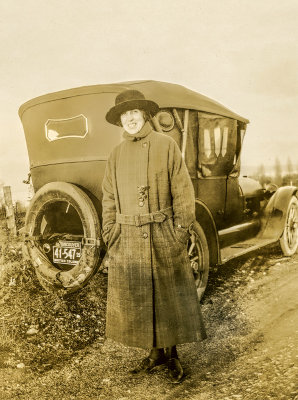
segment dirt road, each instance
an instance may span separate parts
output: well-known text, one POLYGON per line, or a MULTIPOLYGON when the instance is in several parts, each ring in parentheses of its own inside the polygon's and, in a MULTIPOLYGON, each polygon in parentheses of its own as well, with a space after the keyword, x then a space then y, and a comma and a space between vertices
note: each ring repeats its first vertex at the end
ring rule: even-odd
POLYGON ((232 262, 211 272, 209 286, 202 305, 203 312, 207 327, 208 337, 203 343, 178 346, 178 351, 187 375, 184 381, 178 385, 174 385, 167 381, 166 370, 162 369, 151 374, 138 376, 130 375, 128 371, 146 354, 139 349, 129 349, 111 342, 100 340, 78 353, 77 357, 63 367, 55 368, 42 374, 37 374, 27 369, 8 368, 0 370, 0 399, 44 400, 49 399, 69 400, 74 399, 149 400, 160 399, 169 400, 180 399, 203 400, 251 400, 284 399, 291 400, 298 399, 297 383, 298 313, 298 294, 297 288, 298 266, 298 253, 290 259, 284 258, 276 248, 272 247, 260 251, 244 259, 232 262))

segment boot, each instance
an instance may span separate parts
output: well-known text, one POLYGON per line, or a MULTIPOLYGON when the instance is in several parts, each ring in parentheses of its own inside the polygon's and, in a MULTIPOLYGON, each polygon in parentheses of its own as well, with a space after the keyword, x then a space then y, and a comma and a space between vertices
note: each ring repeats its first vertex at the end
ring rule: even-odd
POLYGON ((145 358, 132 370, 129 372, 136 374, 142 372, 146 372, 146 373, 150 372, 156 367, 161 365, 166 364, 167 360, 164 353, 164 349, 152 348, 149 355, 145 358))
POLYGON ((182 380, 184 376, 184 372, 179 360, 177 351, 176 346, 174 346, 165 349, 165 354, 168 360, 167 363, 168 370, 169 376, 172 382, 175 383, 180 383, 182 380))

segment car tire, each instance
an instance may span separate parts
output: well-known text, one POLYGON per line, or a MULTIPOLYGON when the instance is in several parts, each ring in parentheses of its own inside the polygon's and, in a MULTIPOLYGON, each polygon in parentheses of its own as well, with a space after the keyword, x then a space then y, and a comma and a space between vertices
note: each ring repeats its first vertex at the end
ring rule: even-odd
POLYGON ((204 294, 205 290, 207 286, 209 271, 209 251, 206 237, 202 228, 199 223, 195 221, 191 230, 191 239, 188 246, 188 253, 191 264, 193 271, 196 287, 197 291, 198 299, 201 300, 204 294))
POLYGON ((286 216, 285 225, 282 235, 280 239, 280 246, 282 251, 285 256, 292 256, 297 251, 298 245, 298 200, 296 196, 292 196, 288 205, 286 216))
POLYGON ((30 202, 29 208, 26 214, 25 225, 26 238, 25 241, 26 252, 29 256, 36 270, 36 274, 42 286, 49 292, 58 292, 62 294, 66 294, 74 292, 82 288, 86 284, 96 271, 99 265, 100 251, 101 247, 100 232, 100 225, 97 213, 91 200, 83 190, 72 184, 64 182, 50 182, 39 189, 30 202), (60 237, 68 224, 66 235, 71 236, 73 233, 72 229, 77 233, 82 243, 81 256, 78 262, 74 265, 67 266, 67 271, 54 263, 45 251, 44 243, 52 237, 59 236, 56 231, 60 231, 60 237), (44 222, 45 217, 56 222, 44 222), (63 206, 66 212, 61 211, 63 206), (67 214, 70 208, 70 215, 67 214))

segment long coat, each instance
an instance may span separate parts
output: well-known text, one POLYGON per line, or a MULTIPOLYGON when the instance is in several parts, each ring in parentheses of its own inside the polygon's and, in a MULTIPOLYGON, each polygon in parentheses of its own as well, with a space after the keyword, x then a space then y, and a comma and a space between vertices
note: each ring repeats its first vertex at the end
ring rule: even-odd
POLYGON ((129 346, 145 348, 172 346, 181 343, 197 341, 206 337, 194 280, 187 251, 188 228, 195 218, 195 203, 193 187, 180 151, 175 141, 166 135, 153 131, 150 123, 146 122, 140 132, 134 135, 124 132, 124 141, 113 150, 107 163, 103 186, 103 238, 108 246, 109 258, 108 291, 106 329, 106 336, 129 346))

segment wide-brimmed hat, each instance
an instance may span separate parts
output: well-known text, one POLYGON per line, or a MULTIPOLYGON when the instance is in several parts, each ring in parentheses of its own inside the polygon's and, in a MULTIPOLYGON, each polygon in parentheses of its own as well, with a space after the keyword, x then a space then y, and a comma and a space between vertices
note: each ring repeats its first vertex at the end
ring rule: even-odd
POLYGON ((145 99, 145 96, 140 91, 136 90, 126 90, 117 95, 115 102, 115 106, 110 109, 106 115, 106 120, 110 123, 116 125, 120 125, 120 118, 121 114, 129 110, 138 109, 145 111, 153 117, 159 110, 159 106, 153 101, 145 99))

